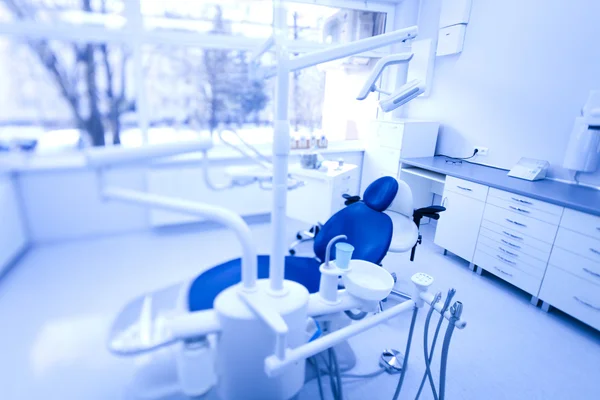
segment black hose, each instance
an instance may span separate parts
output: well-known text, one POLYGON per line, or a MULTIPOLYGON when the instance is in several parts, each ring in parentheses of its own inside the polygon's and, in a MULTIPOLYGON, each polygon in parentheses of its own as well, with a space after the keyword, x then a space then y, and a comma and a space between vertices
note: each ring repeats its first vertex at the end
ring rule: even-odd
POLYGON ((367 315, 368 313, 363 311, 355 313, 351 311, 347 310, 345 313, 350 319, 355 320, 355 321, 364 319, 367 315))
POLYGON ((342 382, 341 378, 339 365, 338 363, 337 356, 334 349, 332 348, 329 349, 332 360, 332 364, 335 371, 337 382, 337 388, 338 400, 343 400, 342 382))
POLYGON ((409 330, 408 338, 401 373, 396 390, 394 395, 393 400, 397 400, 401 390, 406 373, 408 365, 408 361, 411 343, 415 324, 417 315, 419 308, 414 305, 413 313, 409 330))
POLYGON ((335 381, 336 377, 335 371, 334 369, 331 348, 328 351, 329 360, 327 364, 328 369, 328 373, 330 381, 330 384, 334 400, 339 400, 338 395, 338 393, 337 382, 335 381))
MULTIPOLYGON (((415 399, 416 400, 419 398, 425 383, 426 377, 431 376, 430 365, 431 361, 436 340, 437 340, 437 334, 439 331, 443 317, 441 317, 438 323, 432 346, 431 352, 428 351, 428 334, 430 321, 434 311, 435 302, 433 302, 427 315, 424 328, 424 355, 426 370, 424 374, 415 399)), ((432 385, 432 390, 434 399, 437 400, 437 393, 434 385, 432 385)))
MULTIPOLYGON (((415 400, 418 400, 424 386, 425 381, 428 377, 432 390, 434 400, 439 400, 436 392, 435 385, 430 367, 438 337, 444 317, 445 313, 449 307, 452 299, 457 291, 453 288, 449 290, 443 306, 440 312, 440 317, 437 324, 432 343, 432 346, 429 354, 425 353, 425 358, 426 370, 423 377, 415 400)), ((427 347, 428 337, 428 329, 429 325, 427 320, 424 335, 424 347, 427 347)), ((435 302, 432 303, 430 311, 434 309, 435 302)))
POLYGON ((445 396, 446 370, 447 366, 448 354, 449 347, 451 339, 455 326, 455 324, 458 318, 452 317, 449 323, 445 333, 443 345, 442 350, 440 368, 439 396, 439 400, 444 400, 445 396))
POLYGON ((313 363, 316 370, 316 377, 317 379, 319 392, 320 400, 324 400, 324 394, 322 384, 321 373, 317 358, 312 356, 309 360, 313 363))

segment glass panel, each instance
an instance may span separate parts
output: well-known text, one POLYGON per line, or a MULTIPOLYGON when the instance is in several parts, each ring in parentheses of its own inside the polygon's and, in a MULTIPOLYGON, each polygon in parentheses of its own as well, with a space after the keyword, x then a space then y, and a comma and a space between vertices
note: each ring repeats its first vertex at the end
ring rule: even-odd
POLYGON ((318 67, 312 67, 294 73, 291 77, 290 104, 290 114, 291 132, 297 136, 304 136, 309 139, 312 136, 321 136, 322 121, 325 92, 325 83, 326 73, 318 67))
POLYGON ((222 1, 202 1, 176 0, 163 1, 155 0, 141 0, 141 6, 146 28, 192 31, 239 36, 250 38, 267 38, 272 33, 272 0, 254 0, 238 1, 234 0, 222 1))
POLYGON ((41 152, 54 152, 74 150, 91 145, 118 144, 122 130, 135 124, 135 106, 129 62, 131 51, 120 46, 106 45, 84 45, 58 41, 24 41, 0 36, 0 76, 4 77, 0 86, 0 146, 3 150, 17 149, 41 152))
POLYGON ((377 35, 384 33, 386 13, 382 13, 338 8, 314 4, 294 3, 288 3, 288 22, 290 39, 298 39, 322 43, 343 43, 377 35))
POLYGON ((121 15, 124 10, 124 0, 11 0, 1 2, 0 13, 0 19, 5 18, 12 20, 18 19, 23 20, 34 20, 47 23, 60 23, 98 25, 110 27, 122 27, 126 21, 121 15), (2 17, 3 14, 8 14, 8 17, 2 17))
MULTIPOLYGON (((270 142, 272 135, 273 107, 271 101, 273 94, 274 80, 254 81, 249 77, 249 53, 244 51, 204 49, 192 47, 156 46, 144 46, 145 88, 149 104, 150 126, 149 139, 151 143, 180 140, 224 128, 235 129, 246 139, 254 143, 270 142)), ((124 145, 135 146, 139 144, 140 136, 132 134, 123 138, 124 145)))

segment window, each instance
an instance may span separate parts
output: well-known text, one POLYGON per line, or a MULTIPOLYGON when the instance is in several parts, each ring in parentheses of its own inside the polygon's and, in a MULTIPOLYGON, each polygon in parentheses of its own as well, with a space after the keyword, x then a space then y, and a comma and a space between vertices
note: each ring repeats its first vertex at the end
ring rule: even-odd
MULTIPOLYGON (((235 128, 246 140, 256 143, 270 142, 272 138, 274 79, 252 80, 250 54, 272 34, 272 2, 268 0, 216 0, 206 1, 168 0, 0 0, 0 33, 0 72, 4 78, 0 90, 0 150, 19 148, 41 152, 75 150, 86 146, 117 145, 132 146, 190 138, 223 127, 235 128)), ((318 66, 292 73, 290 77, 290 123, 294 133, 307 136, 326 134, 332 141, 353 137, 346 132, 357 114, 372 119, 377 115, 368 105, 356 113, 349 102, 360 75, 369 69, 370 58, 355 57, 335 65, 318 66)), ((301 0, 287 3, 291 56, 337 44, 383 33, 387 16, 392 6, 343 0, 342 4, 355 4, 363 10, 335 7, 335 0, 319 5, 301 0)), ((268 54, 263 58, 267 64, 272 55, 268 54)))

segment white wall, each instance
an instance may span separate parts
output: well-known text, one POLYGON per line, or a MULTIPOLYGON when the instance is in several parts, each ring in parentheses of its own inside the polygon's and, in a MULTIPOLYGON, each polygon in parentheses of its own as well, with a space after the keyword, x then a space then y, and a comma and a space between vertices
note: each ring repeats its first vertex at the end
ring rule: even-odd
MULTIPOLYGON (((474 161, 509 168, 522 156, 545 159, 552 164, 551 175, 569 180, 573 174, 560 168, 574 120, 586 100, 590 89, 600 89, 600 25, 597 20, 600 13, 600 1, 584 0, 567 1, 563 0, 474 0, 463 53, 456 55, 436 58, 434 81, 430 97, 413 101, 405 109, 407 117, 437 120, 443 124, 438 142, 437 152, 454 156, 469 156, 476 144, 490 148, 489 157, 479 157, 474 161)), ((420 38, 436 36, 441 0, 423 0, 420 23, 420 38)), ((592 175, 581 175, 582 182, 600 185, 600 172, 592 175)), ((405 8, 407 13, 415 13, 414 0, 406 0, 400 11, 405 8)))
MULTIPOLYGON (((100 189, 95 172, 83 167, 38 171, 23 171, 18 174, 18 181, 23 199, 23 206, 29 228, 32 243, 37 244, 139 231, 150 229, 151 225, 148 210, 137 206, 103 201, 100 197, 100 189)), ((147 185, 145 168, 137 167, 135 168, 120 168, 107 171, 105 182, 109 185, 144 191, 147 185)), ((325 158, 335 160, 342 158, 349 163, 362 165, 362 151, 324 154, 325 158)), ((181 165, 165 164, 164 168, 172 171, 175 179, 179 171, 190 167, 190 163, 182 163, 181 165)), ((220 164, 239 161, 230 160, 216 163, 220 164)), ((191 180, 187 185, 196 185, 191 180)))
POLYGON ((0 275, 21 252, 27 245, 28 241, 26 229, 22 219, 22 214, 19 206, 18 197, 14 181, 9 174, 0 174, 0 275))

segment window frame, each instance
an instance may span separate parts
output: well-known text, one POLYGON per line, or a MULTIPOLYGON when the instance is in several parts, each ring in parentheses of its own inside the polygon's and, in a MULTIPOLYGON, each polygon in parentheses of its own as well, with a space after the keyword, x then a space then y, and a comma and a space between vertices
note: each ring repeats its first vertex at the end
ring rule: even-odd
MULTIPOLYGON (((59 40, 80 43, 98 43, 117 44, 129 46, 132 51, 132 68, 135 79, 135 84, 138 126, 142 134, 143 145, 148 143, 149 118, 147 97, 145 92, 143 60, 143 46, 149 44, 160 44, 232 50, 256 50, 264 43, 264 39, 254 38, 218 36, 205 33, 149 29, 145 28, 141 7, 141 0, 126 0, 122 16, 125 23, 120 27, 110 27, 105 25, 79 24, 75 30, 72 24, 54 24, 20 20, 8 21, 0 23, 0 36, 21 37, 28 39, 40 39, 59 40)), ((385 33, 389 32, 395 25, 397 3, 393 0, 284 0, 288 4, 298 3, 375 12, 386 13, 385 33)), ((288 47, 291 52, 304 53, 329 47, 330 45, 303 40, 289 41, 288 47)), ((382 77, 383 87, 390 78, 388 73, 382 77)), ((386 52, 378 52, 380 56, 386 52)))

